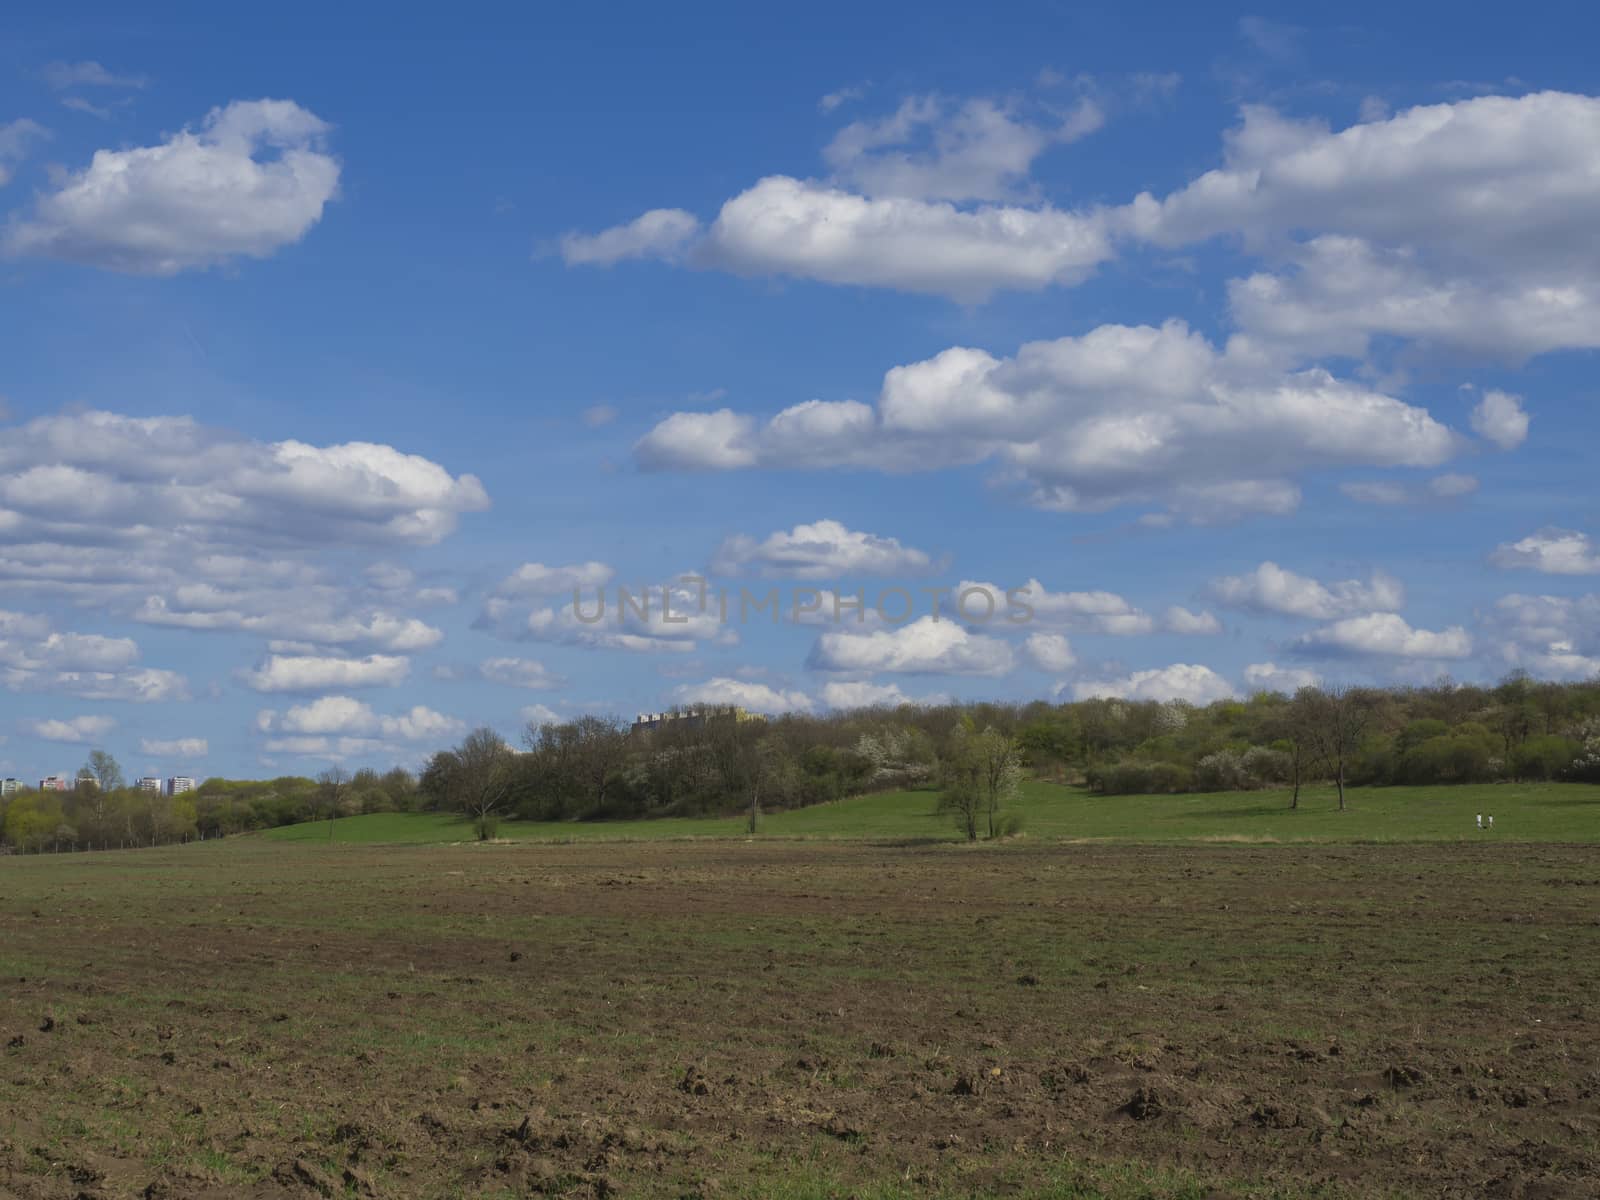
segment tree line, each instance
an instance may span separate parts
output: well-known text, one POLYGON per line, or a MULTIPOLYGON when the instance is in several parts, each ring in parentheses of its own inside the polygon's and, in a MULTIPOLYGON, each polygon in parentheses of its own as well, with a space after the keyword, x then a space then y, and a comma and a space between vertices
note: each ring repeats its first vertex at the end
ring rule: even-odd
POLYGON ((25 789, 0 799, 0 852, 36 852, 126 848, 186 842, 307 821, 332 814, 415 810, 424 804, 413 773, 398 767, 383 774, 369 768, 353 772, 334 767, 317 779, 291 775, 267 780, 206 779, 192 791, 171 796, 128 785, 115 758, 101 750, 94 750, 67 791, 25 789))
POLYGON ((756 720, 716 711, 635 731, 619 719, 590 715, 568 722, 530 723, 513 744, 487 727, 430 756, 419 772, 329 769, 320 776, 253 781, 209 779, 185 796, 155 796, 127 788, 98 752, 85 764, 79 788, 67 793, 24 792, 0 802, 0 849, 39 850, 149 845, 363 812, 432 810, 461 813, 487 838, 503 819, 555 821, 745 814, 755 829, 762 813, 817 804, 872 791, 925 788, 968 836, 1002 836, 1018 827, 1006 803, 1027 774, 1114 795, 1280 788, 1293 806, 1307 782, 1332 782, 1343 806, 1344 787, 1550 780, 1600 782, 1600 681, 1551 684, 1515 674, 1495 684, 1376 688, 1311 688, 1204 704, 1111 699, 884 707, 756 720))

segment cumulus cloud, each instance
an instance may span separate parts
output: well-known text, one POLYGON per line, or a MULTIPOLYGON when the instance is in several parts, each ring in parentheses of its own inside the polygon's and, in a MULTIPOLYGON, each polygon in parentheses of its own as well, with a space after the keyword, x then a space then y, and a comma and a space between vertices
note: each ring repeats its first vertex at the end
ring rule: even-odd
POLYGON ((397 546, 427 546, 448 537, 463 514, 486 508, 489 499, 474 476, 455 476, 426 458, 368 442, 319 447, 295 441, 262 443, 182 417, 135 418, 102 411, 46 417, 0 429, 0 582, 8 594, 56 597, 160 627, 240 633, 314 646, 356 647, 402 653, 428 647, 443 637, 439 630, 394 608, 443 599, 412 588, 412 573, 376 556, 397 546))
POLYGON ((1460 659, 1470 656, 1473 646, 1471 637, 1463 627, 1453 626, 1438 632, 1413 628, 1396 613, 1373 613, 1363 616, 1345 618, 1295 639, 1290 646, 1298 653, 1310 656, 1377 656, 1431 659, 1460 659))
POLYGON ((1063 672, 1074 666, 1077 660, 1067 637, 1061 634, 1035 633, 1027 636, 1023 644, 1024 655, 1039 669, 1055 673, 1063 672))
POLYGON ((203 425, 188 417, 128 417, 105 411, 43 417, 6 430, 0 445, 0 505, 8 519, 8 544, 26 541, 31 533, 70 534, 75 543, 101 543, 163 528, 191 531, 203 552, 205 535, 251 536, 259 544, 297 546, 342 543, 430 545, 452 532, 461 514, 486 509, 489 500, 474 475, 452 476, 435 462, 380 444, 358 442, 319 447, 296 441, 261 443, 203 425))
MULTIPOLYGON (((822 151, 828 177, 808 180, 785 174, 767 176, 725 202, 709 225, 682 209, 657 209, 596 234, 569 233, 560 243, 570 264, 610 265, 631 258, 649 257, 744 275, 782 275, 831 283, 937 294, 970 303, 1003 289, 1035 290, 1080 282, 1113 255, 1109 215, 1101 210, 1065 211, 1040 202, 1027 182, 1035 160, 1048 148, 1078 140, 1104 125, 1105 109, 1090 89, 1082 87, 1075 105, 1028 104, 1019 98, 958 100, 938 95, 908 96, 892 113, 855 120, 838 129, 822 151)), ((823 98, 823 112, 858 94, 847 89, 823 98)))
POLYGON ((822 153, 836 180, 870 196, 894 196, 946 201, 993 201, 1013 197, 1028 176, 1037 157, 1052 144, 1077 140, 1101 127, 1105 115, 1091 98, 1086 98, 1064 118, 1052 122, 1022 114, 1016 102, 1003 103, 981 98, 956 103, 935 94, 908 98, 889 116, 854 121, 837 132, 822 153))
POLYGON ((1283 515, 1300 502, 1292 476, 1311 469, 1342 466, 1429 467, 1443 463, 1459 450, 1461 438, 1422 409, 1319 369, 1285 373, 1231 348, 1221 352, 1179 320, 1156 327, 1102 326, 1082 336, 1025 344, 1012 359, 998 359, 976 348, 957 348, 887 372, 875 410, 857 402, 808 401, 765 422, 729 410, 671 415, 637 443, 636 454, 646 468, 851 467, 910 472, 989 460, 1038 507, 1062 511, 1099 511, 1126 504, 1160 505, 1177 518, 1207 523, 1255 512, 1283 515))
POLYGON ((1212 613, 1204 611, 1197 613, 1181 606, 1172 606, 1167 609, 1161 627, 1167 632, 1182 634, 1209 635, 1220 634, 1223 630, 1221 623, 1212 613))
POLYGON ((1052 592, 1034 577, 1019 586, 1008 589, 992 583, 965 580, 956 585, 953 600, 959 607, 958 615, 970 620, 981 621, 992 610, 1001 626, 1013 624, 1033 628, 1041 626, 1073 632, 1129 636, 1154 632, 1156 621, 1119 594, 1101 590, 1052 592), (973 598, 977 593, 987 594, 988 601, 973 598))
POLYGON ((1374 336, 1399 337, 1423 346, 1449 350, 1457 355, 1491 356, 1516 362, 1552 350, 1600 346, 1600 290, 1588 279, 1571 279, 1553 287, 1540 272, 1523 279, 1475 278, 1429 268, 1411 248, 1382 249, 1356 238, 1326 235, 1284 251, 1289 265, 1278 272, 1260 272, 1229 282, 1230 311, 1237 325, 1260 347, 1303 356, 1367 356, 1374 336))
POLYGON ((1009 205, 984 205, 968 211, 946 202, 891 195, 870 197, 818 182, 772 175, 727 202, 694 253, 698 262, 738 274, 790 276, 840 285, 878 287, 944 296, 967 303, 982 302, 999 290, 1037 291, 1049 286, 1079 284, 1114 253, 1101 215, 1009 205))
POLYGON ((480 665, 479 672, 484 679, 504 685, 537 690, 554 689, 564 686, 566 680, 535 660, 513 657, 495 657, 486 660, 480 665))
POLYGON ((997 676, 1010 672, 1015 662, 1011 647, 1000 639, 971 631, 953 620, 925 616, 898 628, 866 632, 838 631, 821 633, 807 663, 813 669, 866 673, 943 674, 997 676))
POLYGON ((262 710, 257 717, 257 729, 263 733, 313 736, 334 735, 375 736, 409 742, 446 739, 465 730, 464 722, 419 705, 394 715, 377 714, 366 703, 347 696, 326 696, 280 713, 273 709, 262 710))
POLYGON ((681 257, 686 245, 700 232, 700 222, 693 214, 679 209, 657 209, 645 213, 631 221, 592 235, 568 232, 560 241, 561 254, 567 265, 590 265, 609 266, 628 259, 655 258, 671 261, 681 257))
POLYGON ((397 686, 409 676, 410 660, 403 656, 374 654, 359 658, 324 656, 297 656, 274 654, 267 657, 255 670, 244 673, 244 682, 258 692, 306 692, 360 687, 397 686))
POLYGON ((616 573, 609 565, 595 561, 559 566, 548 566, 539 562, 526 563, 520 566, 497 585, 494 595, 506 598, 516 598, 561 595, 579 589, 584 590, 602 588, 611 581, 616 573))
POLYGON ((1252 692, 1266 691, 1293 694, 1303 687, 1315 687, 1320 685, 1321 677, 1316 671, 1306 668, 1281 666, 1269 661, 1247 665, 1244 670, 1244 680, 1252 692))
POLYGON ((1320 620, 1328 620, 1377 611, 1391 612, 1403 607, 1405 596, 1403 586, 1392 577, 1376 570, 1368 580, 1352 579, 1326 583, 1292 572, 1267 560, 1250 573, 1213 579, 1209 591, 1219 604, 1249 611, 1274 613, 1320 620))
POLYGON ((1484 624, 1506 667, 1525 670, 1541 678, 1568 680, 1590 679, 1600 675, 1600 593, 1573 597, 1544 595, 1509 594, 1496 601, 1484 624))
POLYGON ((722 543, 713 560, 712 571, 722 575, 740 575, 751 571, 769 578, 822 579, 861 575, 887 576, 921 574, 934 565, 927 552, 902 545, 897 539, 851 530, 838 521, 826 519, 796 526, 790 531, 777 531, 760 541, 744 535, 731 536, 722 543))
POLYGON ((1521 97, 1487 96, 1452 103, 1416 107, 1382 121, 1361 123, 1335 133, 1322 121, 1289 119, 1266 107, 1246 106, 1240 125, 1225 138, 1225 164, 1159 201, 1146 194, 1135 200, 1127 219, 1134 233, 1163 245, 1178 245, 1225 233, 1247 232, 1255 239, 1310 228, 1389 243, 1425 246, 1462 263, 1495 262, 1510 253, 1550 262, 1564 258, 1572 245, 1585 243, 1594 201, 1600 192, 1590 166, 1600 145, 1600 98, 1546 91, 1521 97))
POLYGON ((1582 532, 1554 527, 1545 527, 1515 542, 1502 544, 1489 556, 1493 565, 1508 569, 1528 569, 1547 574, 1580 575, 1600 573, 1600 548, 1589 535, 1582 532))
MULTIPOLYGON (((603 587, 594 593, 566 597, 560 604, 528 604, 502 595, 490 596, 472 627, 511 641, 535 641, 643 653, 687 653, 706 640, 722 645, 737 643, 737 633, 724 623, 717 607, 699 587, 683 582, 635 588, 618 587, 609 596, 603 587)), ((778 614, 775 606, 770 613, 775 621, 778 614)))
POLYGON ((1228 681, 1205 665, 1179 663, 1162 668, 1137 671, 1121 678, 1073 683, 1072 690, 1075 699, 1105 698, 1160 701, 1179 700, 1202 706, 1218 700, 1231 698, 1236 692, 1228 681))
POLYGON ((0 687, 13 692, 57 693, 90 700, 121 700, 141 703, 188 698, 188 681, 177 672, 137 666, 140 653, 137 643, 130 638, 54 631, 47 617, 0 610, 0 687))
POLYGON ((417 619, 381 612, 334 614, 326 610, 342 601, 336 588, 309 587, 301 594, 288 597, 265 590, 231 589, 199 584, 175 587, 171 596, 150 596, 130 614, 133 620, 145 624, 197 631, 247 633, 271 638, 304 639, 309 643, 334 646, 367 645, 382 650, 409 653, 431 647, 443 639, 442 631, 417 619))
POLYGON ((1126 232, 1164 246, 1178 246, 1222 234, 1241 234, 1248 250, 1287 259, 1288 270, 1237 281, 1231 294, 1240 327, 1261 340, 1309 354, 1365 354, 1370 337, 1383 334, 1516 359, 1558 348, 1593 347, 1599 338, 1593 219, 1600 190, 1590 166, 1600 147, 1600 98, 1547 91, 1518 97, 1488 96, 1410 109, 1392 116, 1373 111, 1366 120, 1336 133, 1320 121, 1298 121, 1263 107, 1248 107, 1224 144, 1224 164, 1161 200, 1144 194, 1117 215, 1126 232))
POLYGON ((209 747, 207 738, 193 738, 161 739, 141 738, 139 744, 142 753, 160 758, 203 759, 209 754, 209 747))
POLYGON ((113 718, 97 715, 87 715, 64 719, 31 719, 22 722, 22 727, 34 736, 44 740, 67 743, 88 743, 100 740, 116 728, 117 722, 113 718))
POLYGON ((794 711, 809 712, 814 705, 810 697, 797 690, 785 690, 756 682, 726 677, 715 677, 704 682, 680 685, 672 691, 675 702, 681 705, 736 705, 754 712, 777 714, 794 711))
POLYGON ((839 710, 885 706, 894 707, 915 702, 896 684, 880 684, 865 680, 834 680, 824 684, 821 690, 822 700, 828 707, 839 710))
POLYGON ((1503 450, 1510 450, 1522 444, 1528 433, 1530 417, 1522 407, 1521 397, 1495 390, 1486 392, 1472 412, 1470 422, 1472 430, 1503 450))
POLYGON ((55 693, 92 701, 121 701, 137 703, 150 703, 188 700, 190 696, 187 678, 180 673, 162 669, 135 667, 120 671, 33 671, 14 668, 0 668, 0 685, 13 692, 55 693))
POLYGON ((241 257, 264 258, 302 238, 320 218, 337 191, 341 166, 321 147, 329 127, 315 115, 288 100, 237 101, 209 113, 198 130, 184 130, 157 146, 97 151, 88 167, 69 174, 56 190, 39 195, 30 216, 12 219, 0 243, 8 254, 51 257, 122 272, 162 276, 219 265, 241 257))
POLYGON ((543 704, 534 704, 522 707, 519 711, 519 716, 525 725, 561 724, 563 719, 556 711, 543 704))
POLYGON ((569 234, 562 243, 569 262, 607 264, 631 257, 683 258, 693 265, 752 276, 781 275, 841 285, 880 287, 946 296, 965 302, 981 302, 998 290, 1038 290, 1051 285, 1080 283, 1113 254, 1103 215, 993 203, 966 210, 948 202, 901 195, 867 196, 819 181, 774 174, 727 201, 712 224, 697 237, 698 220, 682 210, 655 210, 631 222, 593 235, 569 234))

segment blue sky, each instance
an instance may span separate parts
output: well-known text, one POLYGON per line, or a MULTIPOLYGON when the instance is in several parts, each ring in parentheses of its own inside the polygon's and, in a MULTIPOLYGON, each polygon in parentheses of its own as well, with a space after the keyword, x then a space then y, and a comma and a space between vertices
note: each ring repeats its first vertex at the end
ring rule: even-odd
POLYGON ((1579 6, 1523 6, 1518 22, 1453 6, 1353 6, 1302 20, 1176 5, 1114 14, 1040 3, 1006 8, 817 6, 781 17, 745 6, 625 7, 601 14, 281 7, 269 28, 192 8, 133 26, 118 8, 6 18, 0 60, 0 772, 35 779, 109 748, 131 772, 248 775, 417 760, 469 727, 720 699, 778 712, 902 698, 1118 695, 1196 701, 1319 680, 1586 678, 1600 669, 1600 536, 1588 462, 1600 328, 1600 103, 1590 53, 1600 20, 1579 6), (660 587, 708 571, 714 588, 780 589, 786 619, 660 621, 660 587), (792 620, 816 590, 878 596, 912 588, 910 621, 792 620), (654 620, 589 625, 572 618, 572 586, 654 588, 654 620), (950 620, 955 590, 1031 586, 1031 621, 950 620))

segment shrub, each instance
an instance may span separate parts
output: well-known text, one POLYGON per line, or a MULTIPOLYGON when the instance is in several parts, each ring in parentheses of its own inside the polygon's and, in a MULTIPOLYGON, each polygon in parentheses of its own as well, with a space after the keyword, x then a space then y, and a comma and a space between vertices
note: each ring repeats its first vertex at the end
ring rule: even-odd
POLYGON ((1260 746, 1252 746, 1241 756, 1241 765, 1245 772, 1259 784, 1288 782, 1292 775, 1292 759, 1290 754, 1281 750, 1260 746))
POLYGON ((1210 792, 1244 790, 1255 786, 1255 782, 1244 767, 1240 756, 1231 751, 1225 750, 1212 753, 1200 759, 1195 767, 1194 782, 1197 789, 1210 792))
POLYGON ((1106 794, 1166 794, 1187 791, 1192 785, 1192 776, 1188 769, 1176 764, 1151 762, 1136 760, 1125 760, 1118 763, 1092 769, 1086 774, 1091 789, 1106 794))
POLYGON ((1542 735, 1528 739, 1512 751, 1509 762, 1510 772, 1514 779, 1545 781, 1561 778, 1580 756, 1581 748, 1578 743, 1558 735, 1542 735))

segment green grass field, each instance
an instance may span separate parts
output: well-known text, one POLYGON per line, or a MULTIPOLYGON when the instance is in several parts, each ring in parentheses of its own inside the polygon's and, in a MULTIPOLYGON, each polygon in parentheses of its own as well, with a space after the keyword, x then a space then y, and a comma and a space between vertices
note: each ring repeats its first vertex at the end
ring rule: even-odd
MULTIPOLYGON (((1326 842, 1487 841, 1554 842, 1600 842, 1600 786, 1569 784, 1505 784, 1446 787, 1349 789, 1347 812, 1338 813, 1332 788, 1305 789, 1299 810, 1288 809, 1288 792, 1265 791, 1169 796, 1098 796, 1079 788, 1030 781, 1013 810, 1023 815, 1025 836, 1047 841, 1099 839, 1121 842, 1237 841, 1326 842), (1478 812, 1495 816, 1495 830, 1479 832, 1473 823, 1478 812)), ((951 819, 935 812, 936 793, 919 791, 876 794, 762 817, 761 836, 816 839, 957 840, 951 819)), ((499 837, 515 841, 654 840, 680 838, 734 838, 747 836, 744 818, 672 819, 618 822, 503 822, 499 837)), ((469 823, 446 813, 359 815, 333 822, 332 840, 347 843, 444 843, 473 840, 469 823)), ((329 841, 328 822, 272 829, 261 836, 279 841, 329 841)))

